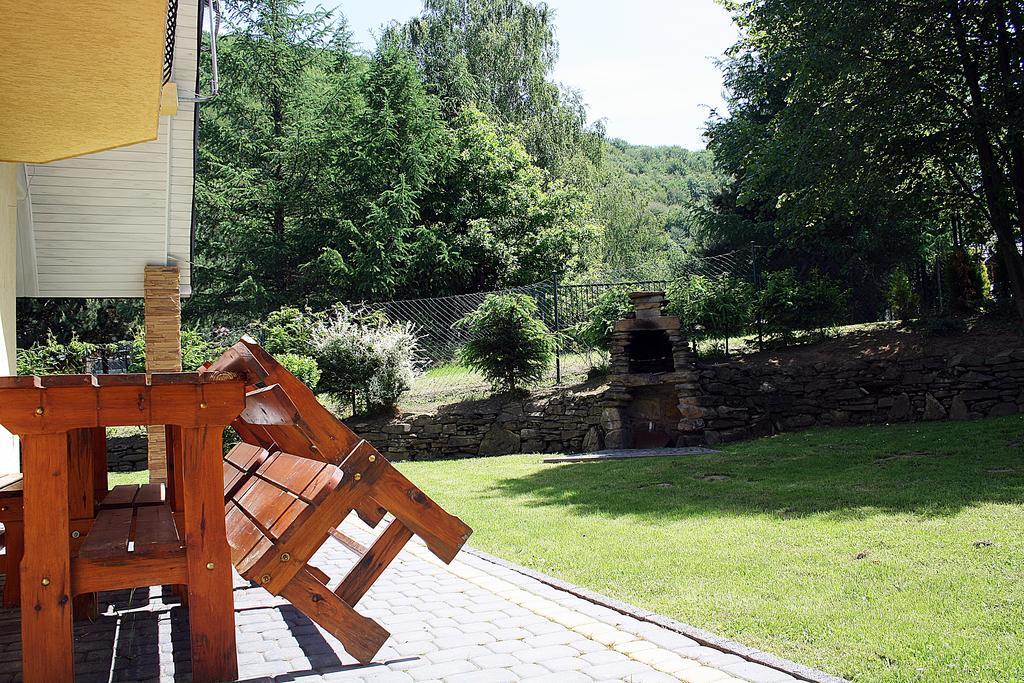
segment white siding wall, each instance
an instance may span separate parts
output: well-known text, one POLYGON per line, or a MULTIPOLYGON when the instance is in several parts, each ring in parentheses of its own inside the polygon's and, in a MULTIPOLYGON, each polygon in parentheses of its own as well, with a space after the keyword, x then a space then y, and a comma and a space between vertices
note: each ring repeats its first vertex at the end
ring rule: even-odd
MULTIPOLYGON (((174 264, 180 266, 183 291, 190 291, 190 244, 193 180, 194 104, 182 101, 175 117, 161 116, 158 140, 47 164, 28 166, 38 279, 38 297, 142 297, 144 266, 151 264, 174 264)), ((180 96, 191 96, 196 86, 198 0, 181 0, 178 9, 173 77, 180 96)))
MULTIPOLYGON (((18 170, 15 164, 0 162, 0 376, 16 375, 15 348, 16 344, 15 313, 16 273, 15 261, 18 207, 17 194, 17 180, 18 170)), ((0 425, 0 472, 20 472, 18 447, 14 436, 0 425)))

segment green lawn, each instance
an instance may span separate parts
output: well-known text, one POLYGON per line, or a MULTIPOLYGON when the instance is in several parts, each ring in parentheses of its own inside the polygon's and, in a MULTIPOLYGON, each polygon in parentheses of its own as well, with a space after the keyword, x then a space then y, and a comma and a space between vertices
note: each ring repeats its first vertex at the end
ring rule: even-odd
POLYGON ((726 446, 722 455, 567 465, 544 465, 536 455, 399 465, 410 478, 476 529, 470 543, 504 558, 855 681, 1024 681, 1024 418, 1017 416, 976 422, 818 430, 726 446))
POLYGON ((149 474, 148 470, 136 472, 108 472, 108 486, 111 487, 118 485, 131 484, 140 484, 149 482, 149 474))

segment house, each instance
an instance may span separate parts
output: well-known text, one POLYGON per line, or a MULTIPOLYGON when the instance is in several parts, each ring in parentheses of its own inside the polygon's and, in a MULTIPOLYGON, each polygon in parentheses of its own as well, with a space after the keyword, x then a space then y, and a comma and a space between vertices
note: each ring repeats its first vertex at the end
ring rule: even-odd
MULTIPOLYGON (((61 0, 0 0, 0 197, 0 375, 15 374, 15 297, 145 297, 147 320, 147 367, 152 370, 180 370, 180 296, 190 293, 190 273, 199 52, 205 0, 92 0, 87 3, 68 3, 61 0)), ((10 435, 0 435, 0 472, 18 469, 17 447, 10 435)), ((160 436, 156 434, 154 448, 160 449, 160 436)), ((210 18, 217 3, 210 0, 210 18)))

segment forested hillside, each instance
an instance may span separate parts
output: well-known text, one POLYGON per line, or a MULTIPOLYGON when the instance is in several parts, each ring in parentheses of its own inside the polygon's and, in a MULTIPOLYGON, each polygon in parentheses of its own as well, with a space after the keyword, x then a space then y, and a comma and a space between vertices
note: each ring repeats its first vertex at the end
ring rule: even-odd
POLYGON ((815 0, 758 0, 726 3, 744 35, 723 60, 729 108, 710 121, 709 146, 719 164, 734 180, 701 219, 701 233, 709 250, 726 250, 755 241, 764 246, 769 268, 793 268, 800 278, 820 271, 850 287, 860 317, 876 317, 885 306, 887 289, 902 272, 945 293, 937 300, 962 313, 979 307, 991 293, 1024 316, 1024 262, 1020 245, 1024 232, 1024 8, 1022 0, 858 0, 826 4, 815 0), (986 257, 994 286, 990 292, 980 265, 986 257))
POLYGON ((728 178, 715 167, 712 153, 705 150, 690 150, 676 146, 648 146, 632 145, 621 139, 608 139, 604 147, 605 194, 626 191, 634 193, 640 205, 645 207, 653 225, 666 234, 670 250, 692 251, 695 246, 695 209, 710 206, 710 200, 724 189, 728 178))
MULTIPOLYGON (((767 315, 762 285, 780 301, 829 303, 828 322, 973 312, 998 306, 1024 308, 1024 0, 940 0, 822 3, 805 0, 726 2, 742 38, 722 59, 729 110, 712 114, 708 124, 708 151, 638 146, 605 137, 599 111, 589 111, 581 93, 551 78, 559 54, 554 12, 534 0, 424 0, 420 15, 389 25, 369 54, 353 48, 342 14, 307 10, 300 0, 238 0, 229 4, 220 46, 220 95, 200 107, 193 297, 186 303, 185 322, 204 327, 250 322, 286 305, 322 310, 336 303, 471 293, 543 281, 688 277, 693 258, 758 251, 761 282, 748 282, 759 294, 742 305, 752 319, 767 315)), ((98 340, 130 325, 139 308, 80 301, 21 301, 22 344, 41 340, 49 328, 65 339, 75 329, 98 340)), ((754 270, 747 261, 727 272, 749 281, 754 270)), ((209 79, 208 51, 201 75, 209 79)), ((741 291, 732 281, 719 289, 741 291)))
POLYGON ((426 0, 420 16, 387 28, 372 55, 358 54, 350 45, 342 15, 306 11, 294 0, 253 0, 235 5, 221 48, 221 95, 202 107, 197 175, 196 293, 187 309, 193 320, 211 320, 227 311, 247 320, 287 304, 321 309, 339 301, 368 301, 468 293, 555 279, 574 280, 612 271, 667 276, 672 257, 691 245, 693 203, 704 201, 721 186, 706 152, 634 147, 620 141, 605 142, 601 125, 592 125, 580 94, 550 80, 558 51, 552 14, 545 5, 519 1, 426 0))

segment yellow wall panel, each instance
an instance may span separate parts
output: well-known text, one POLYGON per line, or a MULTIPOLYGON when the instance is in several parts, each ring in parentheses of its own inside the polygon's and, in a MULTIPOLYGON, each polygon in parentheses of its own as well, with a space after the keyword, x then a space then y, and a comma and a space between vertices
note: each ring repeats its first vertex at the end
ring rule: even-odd
POLYGON ((158 129, 167 5, 166 0, 84 0, 72 2, 65 0, 0 0, 0 161, 46 162, 155 139, 158 129))

